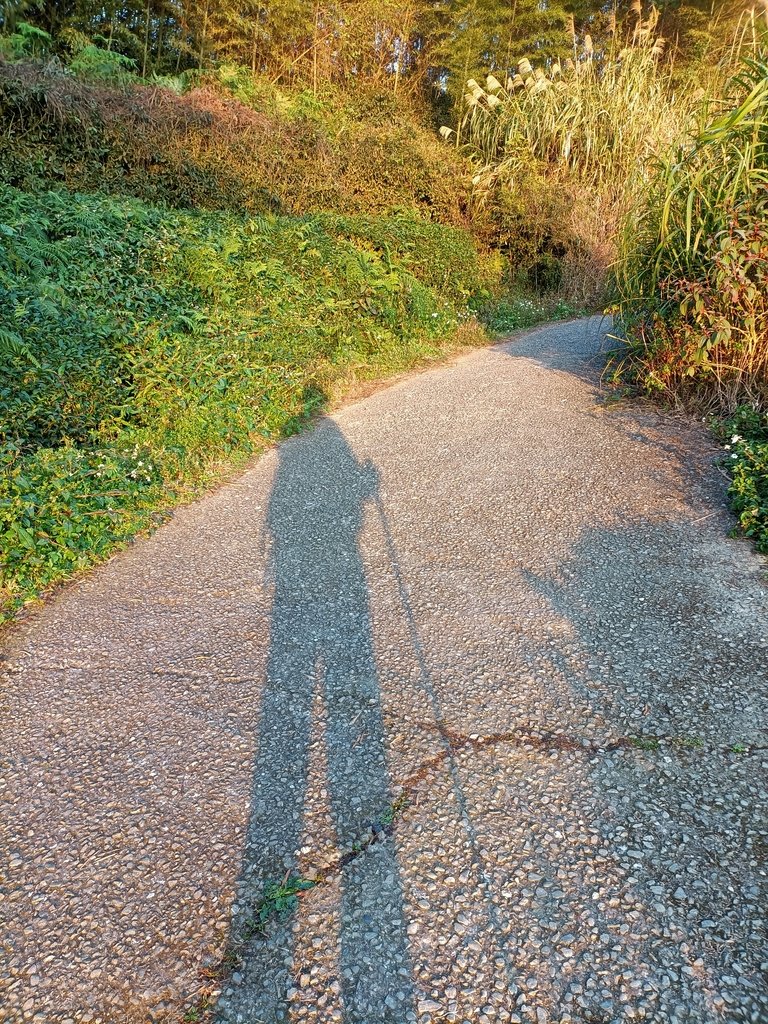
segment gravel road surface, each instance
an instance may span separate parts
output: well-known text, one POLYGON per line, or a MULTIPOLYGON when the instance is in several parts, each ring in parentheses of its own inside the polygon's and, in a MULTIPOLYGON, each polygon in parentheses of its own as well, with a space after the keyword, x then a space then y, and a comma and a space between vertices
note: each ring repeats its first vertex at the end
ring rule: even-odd
POLYGON ((443 1024, 622 1024, 768 1024, 768 721, 768 588, 765 562, 734 538, 717 453, 701 428, 641 404, 608 401, 597 384, 602 324, 596 319, 543 328, 399 382, 329 417, 270 451, 238 479, 177 513, 170 523, 66 590, 6 637, 0 684, 0 924, 0 1022, 131 1024, 181 1020, 208 988, 218 1024, 443 1024), (268 882, 298 876, 322 882, 301 895, 296 911, 244 941, 268 882), (228 948, 228 970, 214 972, 228 948))

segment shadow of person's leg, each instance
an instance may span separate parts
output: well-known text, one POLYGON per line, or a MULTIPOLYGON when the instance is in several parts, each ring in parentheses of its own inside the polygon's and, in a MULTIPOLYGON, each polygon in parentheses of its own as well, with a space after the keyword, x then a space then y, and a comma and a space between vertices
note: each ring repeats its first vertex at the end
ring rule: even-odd
MULTIPOLYGON (((346 619, 347 630, 325 645, 325 699, 327 711, 327 756, 332 812, 340 845, 350 847, 366 828, 382 829, 382 819, 392 802, 387 766, 386 745, 380 694, 373 654, 362 565, 357 557, 360 586, 350 585, 350 595, 359 597, 346 619)), ((371 845, 344 866, 341 881, 341 974, 345 1024, 402 1024, 407 1010, 413 1006, 413 988, 400 874, 393 838, 382 835, 382 840, 371 845)))
MULTIPOLYGON (((309 766, 309 749, 313 700, 317 683, 314 646, 308 638, 304 642, 296 636, 293 607, 281 608, 279 593, 275 601, 266 686, 261 707, 257 755, 254 765, 251 811, 238 896, 241 915, 233 920, 233 939, 237 939, 256 913, 268 881, 278 881, 297 868, 302 833, 309 766)), ((265 935, 252 938, 245 951, 241 985, 224 1001, 228 1012, 219 1014, 220 1021, 288 1021, 289 1015, 287 993, 293 983, 291 973, 293 944, 290 917, 270 917, 265 935)))

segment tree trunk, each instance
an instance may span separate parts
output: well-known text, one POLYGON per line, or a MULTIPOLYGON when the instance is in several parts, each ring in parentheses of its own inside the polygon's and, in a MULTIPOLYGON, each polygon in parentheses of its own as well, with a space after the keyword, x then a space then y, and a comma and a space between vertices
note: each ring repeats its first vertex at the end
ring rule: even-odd
POLYGON ((147 0, 145 12, 145 26, 142 70, 142 78, 146 78, 148 59, 150 20, 150 8, 151 0, 147 0))
POLYGON ((318 88, 318 54, 319 28, 319 4, 315 4, 313 36, 312 59, 313 95, 316 99, 318 88))
POLYGON ((198 70, 202 70, 204 56, 205 44, 207 36, 207 32, 209 9, 209 2, 207 1, 205 6, 200 44, 198 66, 198 70))

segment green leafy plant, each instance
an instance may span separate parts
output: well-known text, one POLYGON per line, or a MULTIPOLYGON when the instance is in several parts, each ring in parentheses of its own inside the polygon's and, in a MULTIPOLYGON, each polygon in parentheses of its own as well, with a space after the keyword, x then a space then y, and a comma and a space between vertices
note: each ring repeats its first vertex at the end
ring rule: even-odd
POLYGON ((76 52, 70 61, 69 68, 76 75, 83 78, 114 84, 123 84, 131 80, 137 68, 137 61, 117 51, 105 49, 92 43, 88 43, 76 52))
POLYGON ((19 334, 5 327, 0 327, 0 358, 8 358, 16 356, 21 356, 33 362, 35 361, 28 346, 24 344, 19 334))
POLYGON ((256 915, 250 926, 250 931, 255 934, 263 933, 271 919, 275 917, 285 917, 296 909, 300 895, 316 886, 317 882, 288 873, 282 880, 271 880, 266 883, 262 897, 256 909, 256 915))
POLYGON ((410 799, 407 793, 401 793, 393 802, 381 815, 380 821, 383 826, 388 827, 392 825, 404 812, 409 805, 410 799))
POLYGON ((729 493, 731 504, 744 534, 753 540, 758 551, 768 554, 768 413, 760 413, 753 407, 745 406, 737 409, 732 417, 717 423, 716 430, 724 444, 726 455, 725 463, 731 478, 729 493))
POLYGON ((637 736, 635 737, 630 737, 629 741, 632 746, 638 749, 648 752, 657 752, 660 746, 660 742, 658 738, 654 737, 637 736))
POLYGON ((703 741, 700 737, 694 736, 682 736, 678 740, 679 745, 685 749, 692 750, 699 750, 703 748, 703 741))
POLYGON ((45 56, 49 51, 53 41, 51 36, 45 31, 34 25, 24 21, 20 21, 16 25, 15 30, 8 35, 0 36, 0 55, 12 60, 19 60, 25 58, 39 58, 45 56))

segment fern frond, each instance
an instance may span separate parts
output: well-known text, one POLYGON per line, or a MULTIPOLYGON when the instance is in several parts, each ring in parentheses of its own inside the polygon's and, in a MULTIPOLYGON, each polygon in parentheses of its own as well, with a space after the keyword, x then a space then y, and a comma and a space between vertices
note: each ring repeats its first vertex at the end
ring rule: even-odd
POLYGON ((20 356, 26 358, 35 365, 39 365, 29 348, 23 341, 19 335, 0 325, 0 360, 7 357, 20 356))

